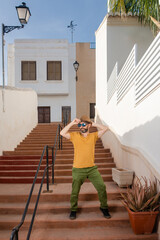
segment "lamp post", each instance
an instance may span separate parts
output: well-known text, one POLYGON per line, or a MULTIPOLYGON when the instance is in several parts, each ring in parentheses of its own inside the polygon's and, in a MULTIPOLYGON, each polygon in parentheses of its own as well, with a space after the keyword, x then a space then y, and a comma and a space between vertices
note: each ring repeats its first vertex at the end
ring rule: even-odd
POLYGON ((73 64, 74 68, 76 72, 76 81, 78 81, 77 72, 77 71, 79 67, 79 64, 76 60, 73 64))
POLYGON ((26 5, 26 3, 22 2, 22 5, 16 7, 17 12, 19 20, 21 24, 21 26, 4 26, 6 25, 2 24, 2 74, 3 86, 4 89, 5 85, 5 78, 4 61, 4 34, 7 33, 8 33, 15 29, 20 29, 24 27, 24 24, 28 24, 27 23, 31 15, 29 8, 26 5))

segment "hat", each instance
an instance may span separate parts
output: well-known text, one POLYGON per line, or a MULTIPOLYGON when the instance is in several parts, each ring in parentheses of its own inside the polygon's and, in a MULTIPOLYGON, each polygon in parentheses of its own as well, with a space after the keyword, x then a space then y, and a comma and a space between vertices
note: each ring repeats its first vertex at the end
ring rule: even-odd
POLYGON ((93 123, 92 122, 86 115, 82 115, 84 116, 81 116, 80 121, 81 119, 81 122, 93 123))

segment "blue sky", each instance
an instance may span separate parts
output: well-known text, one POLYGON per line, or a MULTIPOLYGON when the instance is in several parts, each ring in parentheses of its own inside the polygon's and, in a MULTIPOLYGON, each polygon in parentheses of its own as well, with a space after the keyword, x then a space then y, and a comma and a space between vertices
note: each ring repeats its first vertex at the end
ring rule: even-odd
MULTIPOLYGON (((70 23, 71 20, 74 20, 74 24, 77 24, 74 34, 74 42, 95 42, 95 32, 99 26, 107 12, 107 0, 67 0, 25 0, 26 4, 30 9, 32 15, 27 25, 23 29, 19 30, 15 30, 9 33, 5 34, 5 40, 6 44, 5 49, 5 72, 7 72, 6 66, 7 64, 7 43, 13 43, 15 39, 25 39, 23 38, 32 39, 68 39, 71 43, 71 32, 67 27, 70 23)), ((13 26, 19 25, 19 22, 15 6, 21 5, 22 1, 16 0, 0 0, 0 23, 9 26, 15 25, 13 26)), ((0 72, 0 86, 2 83, 2 66, 0 72)), ((0 56, 0 67, 2 62, 2 61, 0 56)), ((0 47, 1 45, 1 37, 0 39, 0 47)), ((6 78, 7 80, 7 74, 5 74, 6 78)), ((2 52, 2 46, 1 49, 2 52)))

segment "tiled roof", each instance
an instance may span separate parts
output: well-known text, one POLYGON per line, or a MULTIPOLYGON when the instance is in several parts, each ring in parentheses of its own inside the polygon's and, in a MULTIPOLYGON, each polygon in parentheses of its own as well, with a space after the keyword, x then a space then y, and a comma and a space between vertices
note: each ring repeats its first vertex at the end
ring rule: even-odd
POLYGON ((132 17, 137 16, 136 12, 135 14, 131 14, 133 13, 131 12, 126 13, 114 12, 111 11, 107 13, 107 18, 117 16, 125 17, 132 16, 132 17))

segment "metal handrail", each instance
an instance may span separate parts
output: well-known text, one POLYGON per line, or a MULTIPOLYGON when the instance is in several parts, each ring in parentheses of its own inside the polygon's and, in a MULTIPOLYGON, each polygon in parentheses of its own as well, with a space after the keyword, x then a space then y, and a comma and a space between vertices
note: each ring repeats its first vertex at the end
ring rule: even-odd
POLYGON ((27 240, 29 240, 33 225, 38 205, 41 192, 45 176, 46 174, 47 180, 47 191, 49 191, 49 174, 48 169, 52 167, 52 183, 54 183, 54 167, 56 156, 58 146, 59 144, 59 149, 62 149, 62 136, 60 135, 60 131, 62 128, 60 124, 59 124, 57 128, 56 135, 55 139, 54 146, 50 146, 46 145, 44 146, 42 154, 37 169, 30 192, 22 217, 21 221, 17 226, 12 229, 12 234, 11 232, 10 240, 18 240, 18 233, 20 229, 20 228, 23 224, 28 210, 28 207, 30 203, 30 199, 31 199, 35 184, 43 158, 46 151, 46 164, 40 186, 39 191, 36 202, 33 214, 27 237, 27 240), (50 165, 48 165, 48 150, 49 148, 52 149, 52 164, 50 165), (58 138, 57 140, 57 136, 58 134, 58 138), (55 152, 54 150, 55 148, 55 152), (47 175, 46 173, 47 171, 47 175))

